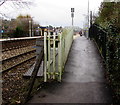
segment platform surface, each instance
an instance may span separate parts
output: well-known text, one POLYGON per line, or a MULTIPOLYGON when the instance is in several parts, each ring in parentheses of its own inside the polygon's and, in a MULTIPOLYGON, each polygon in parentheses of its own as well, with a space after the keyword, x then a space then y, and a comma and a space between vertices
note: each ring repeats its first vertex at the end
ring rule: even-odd
MULTIPOLYGON (((83 36, 80 36, 78 35, 74 37, 74 40, 69 54, 68 59, 65 66, 65 71, 62 78, 62 82, 60 83, 48 83, 46 87, 41 89, 31 100, 29 100, 27 104, 30 105, 38 104, 42 105, 39 103, 65 103, 65 105, 68 103, 111 103, 112 101, 111 93, 110 92, 109 88, 106 84, 105 76, 104 75, 105 71, 102 60, 94 43, 83 36)), ((46 104, 44 105, 48 105, 50 104, 46 104)), ((76 104, 71 104, 74 105, 76 104)))

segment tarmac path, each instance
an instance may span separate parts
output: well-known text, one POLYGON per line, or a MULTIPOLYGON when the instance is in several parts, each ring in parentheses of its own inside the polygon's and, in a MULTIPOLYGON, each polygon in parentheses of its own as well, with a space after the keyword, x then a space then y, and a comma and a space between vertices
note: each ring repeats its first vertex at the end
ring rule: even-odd
POLYGON ((69 54, 67 62, 66 61, 65 71, 62 78, 62 82, 60 83, 52 83, 47 86, 49 87, 44 88, 37 94, 27 103, 30 105, 36 103, 111 103, 112 101, 111 95, 109 89, 106 84, 105 76, 104 75, 104 70, 105 72, 103 65, 102 60, 94 43, 83 36, 76 35, 74 38, 74 40, 69 54))

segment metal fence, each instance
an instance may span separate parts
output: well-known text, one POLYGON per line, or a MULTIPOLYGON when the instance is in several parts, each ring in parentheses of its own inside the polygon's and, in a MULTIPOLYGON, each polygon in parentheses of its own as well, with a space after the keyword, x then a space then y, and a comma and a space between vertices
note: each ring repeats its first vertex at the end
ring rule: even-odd
POLYGON ((106 65, 106 69, 107 79, 109 79, 109 83, 111 84, 110 86, 112 87, 114 95, 118 101, 119 104, 120 96, 120 87, 119 83, 120 85, 119 77, 120 79, 119 73, 120 75, 120 34, 116 27, 113 24, 111 29, 111 27, 110 27, 106 30, 97 25, 95 25, 95 24, 91 26, 89 30, 89 34, 91 39, 94 39, 97 44, 98 47, 100 52, 104 59, 106 65))
POLYGON ((106 61, 106 43, 107 39, 106 38, 108 33, 102 28, 101 27, 96 25, 92 25, 89 30, 89 35, 90 39, 94 39, 98 46, 100 52, 106 61))

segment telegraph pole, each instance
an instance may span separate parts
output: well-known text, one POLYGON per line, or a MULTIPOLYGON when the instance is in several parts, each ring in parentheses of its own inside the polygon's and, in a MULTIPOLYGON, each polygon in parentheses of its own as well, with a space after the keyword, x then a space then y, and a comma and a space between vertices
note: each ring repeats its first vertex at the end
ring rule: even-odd
POLYGON ((89 0, 88 1, 88 30, 89 28, 89 0))
POLYGON ((90 11, 90 26, 92 26, 92 11, 90 11))
POLYGON ((89 38, 89 0, 88 1, 88 25, 87 34, 87 38, 89 38))
POLYGON ((74 13, 74 8, 71 8, 71 13, 72 21, 72 25, 73 27, 73 23, 74 13))

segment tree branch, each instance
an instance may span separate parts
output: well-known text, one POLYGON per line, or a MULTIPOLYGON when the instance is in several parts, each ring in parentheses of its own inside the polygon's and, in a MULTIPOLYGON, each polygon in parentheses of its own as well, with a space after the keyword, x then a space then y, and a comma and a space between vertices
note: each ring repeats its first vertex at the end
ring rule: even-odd
POLYGON ((0 6, 4 4, 6 1, 7 0, 4 0, 0 5, 0 6))

